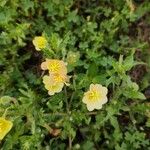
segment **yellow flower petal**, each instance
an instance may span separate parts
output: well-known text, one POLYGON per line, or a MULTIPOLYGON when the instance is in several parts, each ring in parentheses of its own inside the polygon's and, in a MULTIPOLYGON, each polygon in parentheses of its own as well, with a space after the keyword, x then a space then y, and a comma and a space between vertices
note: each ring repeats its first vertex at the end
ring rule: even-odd
POLYGON ((102 86, 103 85, 97 84, 91 84, 89 89, 90 90, 86 92, 85 91, 84 96, 82 100, 84 104, 85 103, 87 105, 87 109, 90 111, 93 111, 95 109, 101 109, 103 104, 104 104, 108 101, 107 96, 107 92, 108 92, 107 88, 102 86))
POLYGON ((61 92, 64 85, 63 83, 56 83, 52 85, 51 86, 49 89, 48 94, 51 95, 55 95, 53 94, 61 92))
POLYGON ((45 37, 41 36, 38 36, 34 38, 33 41, 33 45, 34 45, 36 50, 39 51, 44 48, 46 48, 47 43, 47 39, 46 41, 45 37))
POLYGON ((90 105, 90 104, 87 105, 87 109, 90 111, 93 111, 94 109, 98 109, 98 110, 102 108, 102 105, 98 104, 95 103, 94 105, 90 105))
POLYGON ((87 109, 90 111, 93 111, 94 109, 95 108, 91 105, 87 105, 87 109))
POLYGON ((41 65, 41 69, 43 70, 47 70, 48 68, 47 67, 47 63, 45 62, 44 61, 41 65))
POLYGON ((0 117, 0 140, 2 140, 11 129, 13 125, 14 124, 10 121, 9 121, 2 117, 0 117))

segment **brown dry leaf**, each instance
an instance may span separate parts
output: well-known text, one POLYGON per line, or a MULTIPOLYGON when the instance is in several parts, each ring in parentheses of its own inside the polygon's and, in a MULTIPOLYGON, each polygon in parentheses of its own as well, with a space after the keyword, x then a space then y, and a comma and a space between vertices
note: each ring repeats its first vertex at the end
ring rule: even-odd
POLYGON ((49 133, 52 135, 56 137, 56 136, 60 135, 61 131, 61 129, 53 128, 55 129, 51 129, 53 130, 49 133))

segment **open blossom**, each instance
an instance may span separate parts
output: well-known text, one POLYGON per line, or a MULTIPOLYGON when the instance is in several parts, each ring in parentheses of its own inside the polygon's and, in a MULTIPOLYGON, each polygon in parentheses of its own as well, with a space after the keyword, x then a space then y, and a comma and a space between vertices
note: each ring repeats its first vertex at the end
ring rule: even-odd
POLYGON ((55 95, 53 94, 57 93, 61 92, 64 85, 64 82, 59 82, 55 81, 54 77, 50 75, 49 76, 45 75, 43 78, 43 83, 45 84, 45 88, 48 90, 48 94, 51 95, 55 95))
POLYGON ((87 108, 89 111, 93 111, 95 109, 101 109, 103 104, 104 104, 108 101, 107 96, 108 91, 107 88, 102 86, 103 85, 97 84, 91 84, 90 87, 89 91, 85 92, 84 95, 83 100, 82 98, 83 104, 84 102, 87 106, 87 108))
POLYGON ((39 51, 44 48, 46 48, 47 42, 46 38, 42 36, 38 36, 34 38, 33 41, 33 45, 34 45, 36 50, 39 51))
POLYGON ((69 78, 66 74, 52 73, 51 75, 50 73, 51 80, 54 80, 56 82, 61 82, 67 85, 69 85, 69 78))
POLYGON ((61 60, 53 59, 46 59, 46 61, 41 64, 41 68, 44 70, 48 70, 49 71, 49 75, 47 77, 47 75, 43 77, 43 83, 45 84, 45 88, 48 90, 48 94, 51 95, 55 95, 53 94, 61 92, 64 85, 69 85, 69 76, 67 74, 67 68, 65 62, 61 60))
POLYGON ((42 71, 43 70, 49 70, 49 73, 56 73, 63 74, 67 74, 67 70, 66 63, 64 61, 55 59, 46 59, 46 61, 41 64, 42 71))
POLYGON ((2 117, 0 117, 0 140, 2 140, 11 129, 13 125, 14 124, 10 121, 9 121, 2 117))

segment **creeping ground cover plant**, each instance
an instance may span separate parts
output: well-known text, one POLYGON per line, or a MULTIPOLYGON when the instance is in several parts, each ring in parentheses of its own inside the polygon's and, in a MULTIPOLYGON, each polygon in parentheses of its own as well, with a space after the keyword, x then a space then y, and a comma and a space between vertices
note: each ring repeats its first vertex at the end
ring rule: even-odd
POLYGON ((149 16, 150 12, 150 0, 43 0, 39 1, 35 0, 1 0, 0 3, 0 149, 5 150, 142 150, 150 150, 150 20, 149 16))

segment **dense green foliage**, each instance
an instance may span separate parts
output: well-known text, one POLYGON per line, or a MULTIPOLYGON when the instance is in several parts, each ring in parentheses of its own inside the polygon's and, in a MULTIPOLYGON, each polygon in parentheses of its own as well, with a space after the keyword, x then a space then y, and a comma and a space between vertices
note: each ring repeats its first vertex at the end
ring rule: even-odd
POLYGON ((13 122, 13 128, 9 133, 1 142, 1 149, 4 150, 46 150, 50 149, 55 150, 77 149, 86 150, 93 150, 97 149, 108 150, 134 150, 141 149, 145 150, 150 149, 150 106, 148 100, 149 96, 150 75, 149 71, 150 61, 149 41, 150 33, 150 21, 149 17, 150 9, 150 4, 149 0, 69 0, 0 0, 0 98, 0 112, 1 117, 7 108, 6 117, 13 122), (46 58, 53 58, 62 59, 68 63, 69 74, 71 77, 70 82, 70 86, 64 88, 63 91, 53 96, 49 96, 42 82, 42 77, 44 73, 39 66, 46 58), (101 110, 89 112, 86 107, 82 102, 83 95, 91 83, 99 83, 107 87, 109 91, 108 97, 109 101, 105 104, 101 110), (50 45, 50 49, 45 53, 36 51, 32 43, 34 37, 42 34, 46 36, 50 45), (147 93, 146 98, 143 93, 147 93))

